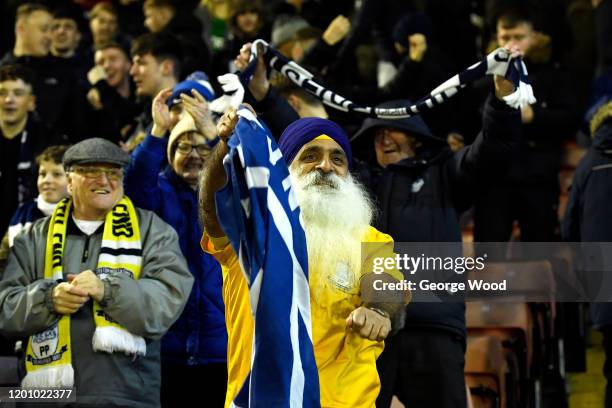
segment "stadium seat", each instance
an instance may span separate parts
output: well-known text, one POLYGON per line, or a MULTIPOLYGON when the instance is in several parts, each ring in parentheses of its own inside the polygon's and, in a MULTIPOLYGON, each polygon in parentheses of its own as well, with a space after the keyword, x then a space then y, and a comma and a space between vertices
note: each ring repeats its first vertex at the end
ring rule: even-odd
POLYGON ((505 382, 508 369, 505 359, 504 350, 501 342, 496 336, 478 336, 469 336, 467 342, 465 370, 466 378, 466 384, 469 388, 474 408, 496 407, 503 408, 507 408, 506 386, 505 382))

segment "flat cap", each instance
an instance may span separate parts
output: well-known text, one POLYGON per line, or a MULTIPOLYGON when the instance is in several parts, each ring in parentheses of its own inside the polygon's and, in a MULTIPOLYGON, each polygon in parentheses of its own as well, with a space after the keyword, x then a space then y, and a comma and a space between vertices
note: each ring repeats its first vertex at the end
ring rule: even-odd
POLYGON ((65 153, 63 157, 63 165, 66 170, 73 165, 77 164, 98 163, 105 163, 114 164, 123 167, 127 165, 130 161, 130 155, 116 145, 109 141, 101 138, 91 138, 82 141, 70 147, 65 153))

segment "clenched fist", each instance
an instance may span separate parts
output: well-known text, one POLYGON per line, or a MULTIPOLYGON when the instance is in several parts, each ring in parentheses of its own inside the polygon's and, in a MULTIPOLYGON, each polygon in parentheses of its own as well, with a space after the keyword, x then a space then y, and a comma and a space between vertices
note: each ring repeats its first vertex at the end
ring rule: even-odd
POLYGON ((383 341, 391 331, 391 322, 389 318, 377 312, 366 307, 363 306, 353 310, 346 320, 346 326, 359 335, 364 338, 375 341, 383 341))

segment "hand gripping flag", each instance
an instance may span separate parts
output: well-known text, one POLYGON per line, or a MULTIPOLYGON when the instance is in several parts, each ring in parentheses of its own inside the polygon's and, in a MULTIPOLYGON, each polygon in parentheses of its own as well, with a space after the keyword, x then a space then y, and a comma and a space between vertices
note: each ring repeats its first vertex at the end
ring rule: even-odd
POLYGON ((292 191, 288 168, 268 128, 256 119, 250 110, 242 108, 237 111, 240 119, 228 143, 230 151, 223 160, 228 179, 226 186, 216 194, 217 210, 220 222, 236 253, 250 289, 250 302, 254 320, 254 340, 250 373, 233 403, 235 407, 260 407, 264 408, 287 407, 320 407, 318 375, 313 349, 306 242, 302 220, 295 195, 292 191))

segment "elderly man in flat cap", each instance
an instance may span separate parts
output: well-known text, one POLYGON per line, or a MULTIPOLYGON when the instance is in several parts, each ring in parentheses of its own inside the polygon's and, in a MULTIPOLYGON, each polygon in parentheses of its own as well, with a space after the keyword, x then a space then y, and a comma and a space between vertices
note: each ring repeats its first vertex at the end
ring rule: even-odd
POLYGON ((129 155, 110 142, 95 138, 82 141, 66 151, 62 162, 67 172, 69 196, 58 204, 51 216, 39 220, 23 230, 15 239, 4 275, 0 283, 0 331, 3 335, 24 340, 26 373, 21 386, 29 388, 76 388, 77 403, 142 407, 159 406, 160 368, 160 339, 181 313, 193 284, 193 279, 181 254, 176 233, 155 214, 135 207, 123 191, 123 169, 130 160, 129 155))
MULTIPOLYGON (((375 302, 365 291, 372 286, 374 274, 362 268, 362 242, 378 243, 392 255, 392 238, 370 226, 373 208, 365 190, 354 180, 349 172, 352 154, 348 138, 340 126, 329 120, 317 118, 303 118, 292 123, 280 137, 279 147, 289 167, 293 188, 296 193, 304 223, 308 254, 314 352, 320 379, 321 407, 373 407, 380 388, 375 361, 384 348, 383 340, 388 336, 406 299, 407 293, 395 293, 395 299, 385 298, 385 302, 375 302)), ((235 254, 219 223, 216 213, 215 193, 224 185, 226 176, 221 160, 227 151, 226 141, 222 140, 213 152, 203 171, 201 183, 201 210, 206 232, 201 245, 220 261, 224 274, 224 292, 229 335, 228 346, 228 370, 229 376, 226 407, 233 401, 249 372, 250 367, 253 323, 250 309, 248 288, 235 254)), ((223 140, 231 133, 237 121, 235 112, 229 111, 218 124, 219 134, 223 140)), ((375 277, 391 283, 402 279, 401 273, 394 269, 375 277)))

